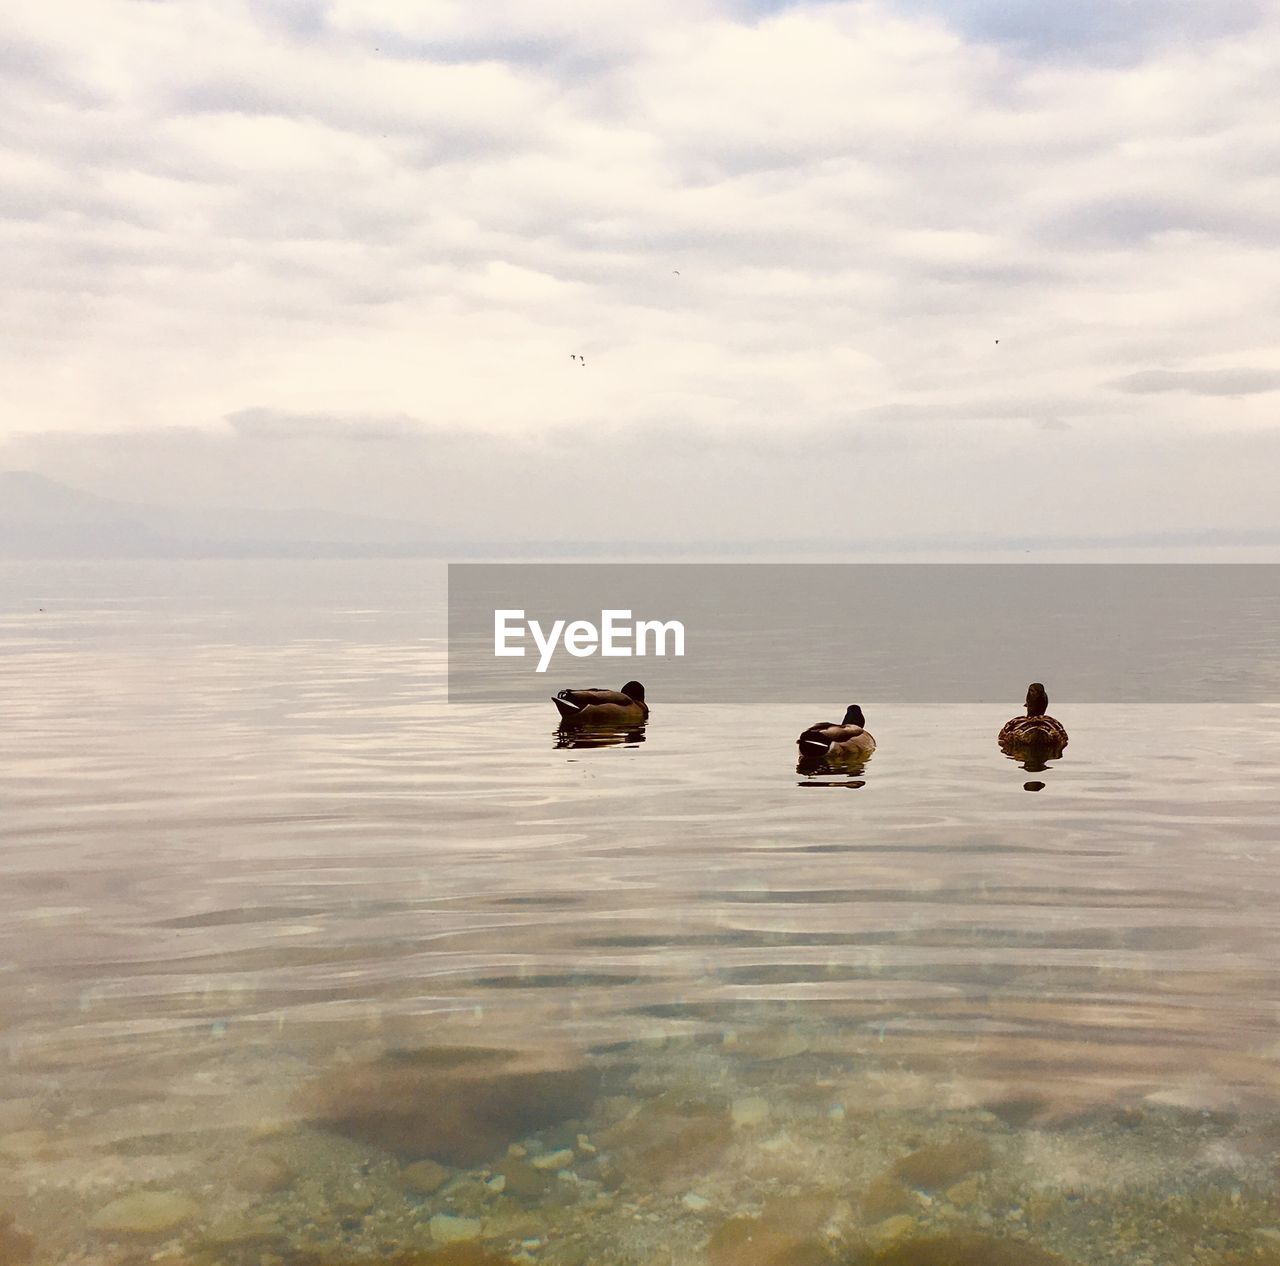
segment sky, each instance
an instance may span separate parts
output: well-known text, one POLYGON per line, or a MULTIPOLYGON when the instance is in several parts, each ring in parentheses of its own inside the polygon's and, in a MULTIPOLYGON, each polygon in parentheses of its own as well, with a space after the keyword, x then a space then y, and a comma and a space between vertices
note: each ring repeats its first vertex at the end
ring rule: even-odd
POLYGON ((58 0, 0 10, 0 267, 4 281, 0 469, 34 470, 103 496, 174 506, 326 509, 413 520, 455 537, 565 539, 868 540, 954 533, 999 536, 1279 530, 1273 477, 1280 466, 1280 8, 1252 0, 1078 0, 885 0, 827 4, 745 0, 538 0, 58 0))

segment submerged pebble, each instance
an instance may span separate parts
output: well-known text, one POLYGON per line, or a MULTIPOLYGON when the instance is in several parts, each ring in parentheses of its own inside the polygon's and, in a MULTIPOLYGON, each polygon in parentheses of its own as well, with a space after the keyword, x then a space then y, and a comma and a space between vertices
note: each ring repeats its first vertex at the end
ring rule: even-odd
POLYGON ((862 1199, 862 1207, 865 1217, 871 1221, 880 1221, 893 1215, 905 1213, 914 1209, 919 1199, 893 1174, 881 1174, 871 1183, 862 1199))
POLYGON ((981 1180, 975 1175, 956 1183, 947 1188, 944 1194, 949 1201, 958 1208, 966 1208, 976 1203, 981 1193, 981 1180))
POLYGON ((285 1238, 285 1230, 273 1216, 264 1214, 253 1217, 227 1217, 213 1221, 203 1230, 202 1239, 215 1248, 239 1246, 285 1238))
POLYGON ((400 1182, 407 1190, 426 1195, 434 1193, 451 1177, 451 1170, 427 1158, 410 1164, 400 1172, 400 1182))
POLYGON ((572 1149, 564 1148, 548 1153, 544 1153, 533 1157, 531 1163, 534 1168, 543 1171, 552 1171, 565 1169, 574 1162, 575 1155, 572 1149))
POLYGON ((891 1169, 891 1174, 909 1186, 930 1190, 947 1187, 974 1172, 990 1168, 995 1157, 990 1145, 984 1138, 965 1137, 923 1147, 900 1159, 891 1169))
POLYGON ((549 1188, 551 1179, 547 1172, 536 1168, 522 1157, 512 1157, 498 1164, 497 1171, 505 1180, 505 1193, 521 1199, 535 1199, 543 1195, 549 1188))
POLYGON ((113 1235, 156 1235, 174 1230, 198 1216, 201 1210, 195 1202, 179 1193, 171 1191, 138 1191, 112 1201, 91 1218, 88 1225, 90 1230, 113 1235))
MULTIPOLYGON (((878 1222, 866 1230, 867 1240, 874 1246, 882 1246, 892 1244, 919 1229, 916 1219, 906 1214, 896 1214, 878 1222)), ((968 1266, 960 1263, 956 1266, 968 1266)))
POLYGON ((763 1219, 737 1216, 720 1225, 712 1235, 705 1251, 710 1266, 834 1266, 835 1260, 825 1243, 815 1236, 797 1233, 788 1227, 773 1225, 763 1219))
POLYGON ((769 1119, 771 1110, 768 1100, 760 1096, 751 1096, 734 1100, 731 1109, 732 1120, 736 1126, 747 1128, 765 1123, 769 1119))
POLYGON ((266 1153, 249 1157, 237 1167, 234 1180, 237 1187, 247 1192, 274 1193, 292 1186, 296 1176, 292 1167, 281 1157, 271 1153, 266 1153))
POLYGON ((479 1219, 463 1217, 446 1214, 437 1214, 430 1219, 429 1226, 431 1236, 434 1241, 441 1244, 464 1243, 478 1239, 482 1230, 482 1223, 479 1219))

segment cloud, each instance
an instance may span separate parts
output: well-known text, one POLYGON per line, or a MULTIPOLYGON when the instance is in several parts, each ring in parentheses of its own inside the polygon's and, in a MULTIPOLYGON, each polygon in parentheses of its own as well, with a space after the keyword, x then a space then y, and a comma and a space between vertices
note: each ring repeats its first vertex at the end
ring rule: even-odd
MULTIPOLYGON (((395 0, 195 0, 117 7, 70 1, 0 18, 0 225, 0 262, 15 319, 0 350, 10 448, 99 490, 193 487, 211 503, 239 489, 279 497, 253 463, 290 474, 289 498, 375 510, 393 487, 403 513, 415 504, 404 470, 456 471, 433 495, 483 497, 483 468, 533 471, 553 499, 549 461, 600 460, 645 470, 649 505, 699 498, 735 524, 743 479, 789 523, 788 503, 768 485, 769 462, 787 462, 818 495, 824 479, 807 452, 877 461, 878 490, 839 470, 887 518, 916 515, 915 496, 952 504, 944 453, 959 456, 974 487, 1003 476, 1008 454, 1054 452, 1063 479, 1096 471, 1087 448, 1104 430, 1192 448, 1210 429, 1271 430, 1269 370, 1151 371, 1151 365, 1266 365, 1280 334, 1270 277, 1280 229, 1269 216, 1280 133, 1272 105, 1280 42, 1275 12, 1248 2, 1058 6, 929 0, 781 3, 764 0, 665 0, 603 12, 583 0, 405 5, 395 0)), ((544 509, 513 472, 502 490, 537 517, 544 509)), ((1109 517, 1112 506, 1085 495, 1075 511, 1109 517)))
POLYGON ((1046 6, 1038 0, 920 0, 899 0, 899 7, 905 12, 938 16, 973 39, 1006 45, 1030 55, 1070 58, 1131 59, 1163 44, 1243 34, 1258 25, 1265 12, 1259 0, 1222 0, 1210 9, 1196 0, 1130 0, 1120 5, 1111 0, 1077 0, 1070 4, 1046 6))
POLYGON ((226 422, 237 435, 245 439, 267 441, 330 440, 363 443, 392 440, 396 441, 422 436, 426 431, 416 420, 403 416, 380 416, 356 417, 325 414, 297 414, 253 408, 238 411, 228 416, 226 422))
POLYGON ((1153 370, 1139 371, 1114 380, 1111 385, 1124 392, 1143 394, 1179 392, 1208 397, 1238 397, 1265 393, 1280 390, 1280 371, 1251 368, 1231 368, 1227 369, 1193 371, 1153 370))
POLYGON ((1162 234, 1206 234, 1234 240, 1275 240, 1274 223, 1255 210, 1242 208, 1220 199, 1190 198, 1180 194, 1163 194, 1152 196, 1108 196, 1075 204, 1049 223, 1049 232, 1068 242, 1085 243, 1105 248, 1129 247, 1143 244, 1162 234))

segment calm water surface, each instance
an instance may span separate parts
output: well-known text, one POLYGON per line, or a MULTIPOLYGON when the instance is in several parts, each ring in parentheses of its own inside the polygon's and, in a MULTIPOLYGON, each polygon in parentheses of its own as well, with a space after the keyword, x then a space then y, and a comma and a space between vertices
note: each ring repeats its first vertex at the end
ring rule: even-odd
POLYGON ((411 1255, 423 1261, 686 1262, 1235 1262, 1280 1260, 1280 1006, 1280 708, 1083 707, 1053 700, 1072 737, 1064 759, 1030 773, 1001 756, 993 736, 1026 687, 1011 681, 1008 706, 902 707, 856 685, 880 749, 860 774, 806 780, 794 773, 794 734, 850 694, 796 706, 684 705, 656 696, 644 741, 587 749, 557 746, 553 708, 450 706, 444 700, 443 567, 416 563, 211 563, 0 566, 0 1260, 134 1262, 169 1257, 253 1265, 411 1255), (436 1188, 412 1166, 426 1157, 445 1165, 436 1188))

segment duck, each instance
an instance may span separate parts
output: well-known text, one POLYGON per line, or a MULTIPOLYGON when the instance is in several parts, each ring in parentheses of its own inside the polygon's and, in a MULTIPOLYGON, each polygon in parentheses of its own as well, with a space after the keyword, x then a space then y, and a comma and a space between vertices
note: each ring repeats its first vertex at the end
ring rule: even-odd
POLYGON ((860 706, 852 703, 846 710, 843 721, 839 724, 821 721, 810 726, 796 739, 802 758, 836 760, 864 759, 876 749, 875 739, 865 730, 865 718, 860 706))
POLYGON ((560 713, 562 725, 628 728, 643 724, 649 716, 643 685, 636 681, 627 681, 619 691, 597 688, 561 690, 552 700, 560 713))
POLYGON ((1055 757, 1061 756, 1068 743, 1067 731, 1060 721, 1047 715, 1048 697, 1044 685, 1037 682, 1029 684, 1025 700, 1026 715, 1012 718, 1005 723, 999 732, 998 743, 1007 754, 1019 758, 1027 754, 1055 757))

